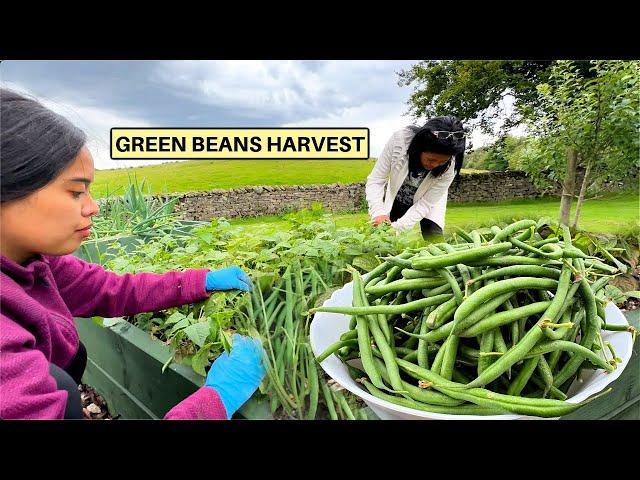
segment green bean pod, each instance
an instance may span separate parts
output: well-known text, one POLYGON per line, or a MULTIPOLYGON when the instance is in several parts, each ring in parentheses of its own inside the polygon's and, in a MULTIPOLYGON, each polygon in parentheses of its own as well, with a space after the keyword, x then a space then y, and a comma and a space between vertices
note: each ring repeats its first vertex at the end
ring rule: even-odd
POLYGON ((546 265, 562 265, 561 260, 556 260, 541 258, 536 258, 513 255, 504 255, 503 256, 493 257, 484 259, 484 260, 472 261, 464 263, 469 266, 499 266, 501 267, 517 265, 537 265, 541 266, 546 265))
POLYGON ((428 404, 405 398, 397 397, 383 392, 367 381, 363 379, 363 383, 371 394, 383 400, 405 407, 423 411, 453 415, 498 415, 504 413, 504 410, 495 408, 488 408, 475 405, 444 406, 428 404))
MULTIPOLYGON (((365 313, 356 316, 358 339, 358 344, 360 356, 364 370, 371 380, 373 384, 380 388, 385 388, 382 379, 373 362, 373 357, 370 334, 369 323, 365 313)), ((358 272, 353 269, 354 293, 359 291, 358 289, 362 288, 362 280, 358 272)), ((354 303, 360 304, 361 300, 359 294, 354 294, 354 303)), ((356 308, 366 308, 364 307, 353 307, 356 308)))
POLYGON ((504 242, 494 245, 483 246, 467 250, 460 251, 453 253, 449 253, 439 256, 426 257, 426 256, 415 257, 411 260, 412 268, 420 270, 429 269, 435 269, 455 265, 460 263, 465 264, 468 262, 477 261, 482 258, 488 257, 505 251, 511 248, 512 244, 509 242, 504 242))
POLYGON ((382 296, 386 294, 401 291, 419 290, 425 288, 432 288, 440 286, 447 282, 447 280, 440 278, 417 278, 415 279, 401 279, 382 285, 371 285, 365 288, 365 292, 368 294, 378 296, 382 296))
POLYGON ((616 368, 591 350, 583 346, 572 341, 560 340, 554 340, 541 343, 533 348, 524 358, 544 354, 558 350, 571 352, 578 356, 586 359, 596 366, 610 372, 616 368))
POLYGON ((611 388, 584 401, 575 404, 558 400, 521 397, 501 394, 480 388, 468 388, 469 384, 448 381, 440 376, 409 362, 398 359, 397 361, 401 369, 416 378, 432 382, 432 387, 451 397, 485 406, 492 405, 488 408, 497 408, 515 413, 545 417, 553 417, 566 415, 586 404, 600 397, 609 393, 611 388))
POLYGON ((463 319, 454 320, 453 334, 458 335, 463 331, 469 328, 476 323, 487 317, 487 315, 492 315, 496 309, 506 301, 516 295, 516 292, 507 292, 496 297, 484 303, 472 313, 463 319))
MULTIPOLYGON (((439 392, 429 389, 419 388, 406 381, 402 381, 402 389, 414 400, 428 404, 446 406, 456 406, 465 402, 453 399, 439 392)), ((390 379, 384 363, 379 359, 375 359, 376 366, 379 370, 381 375, 385 381, 390 382, 390 379)))
POLYGON ((442 294, 435 296, 417 300, 403 304, 393 305, 375 305, 367 307, 321 307, 310 309, 309 313, 323 312, 334 313, 339 313, 349 315, 389 314, 397 314, 411 312, 423 309, 428 306, 437 305, 452 298, 453 294, 442 294))
POLYGON ((511 266, 503 267, 481 275, 467 282, 469 286, 481 280, 492 279, 503 277, 518 277, 522 276, 543 277, 557 279, 560 277, 560 270, 536 265, 513 265, 511 266))
POLYGON ((488 300, 505 293, 525 289, 550 289, 555 287, 559 284, 556 280, 543 278, 529 277, 522 277, 499 281, 481 288, 468 297, 458 308, 454 315, 454 320, 462 320, 488 300))
POLYGON ((426 326, 430 329, 435 329, 439 327, 452 317, 454 313, 457 306, 457 302, 455 297, 437 306, 427 317, 426 320, 426 326))
POLYGON ((481 320, 470 327, 455 334, 461 337, 474 337, 500 326, 510 324, 522 318, 526 318, 533 315, 544 312, 551 305, 551 301, 538 302, 509 310, 496 313, 481 320))
POLYGON ((551 370, 544 356, 540 354, 539 359, 537 366, 537 371, 539 371, 544 383, 543 399, 549 391, 553 386, 553 375, 551 370))
POLYGON ((509 225, 500 231, 489 243, 491 244, 495 244, 503 241, 517 232, 524 229, 528 229, 531 227, 536 226, 537 222, 530 220, 520 220, 522 221, 517 221, 509 225))
MULTIPOLYGON (((551 304, 542 316, 543 326, 544 326, 548 323, 554 323, 560 314, 565 301, 570 300, 571 299, 566 298, 570 288, 572 271, 571 268, 571 260, 567 260, 567 263, 563 266, 555 295, 551 303, 551 304)), ((551 339, 558 340, 564 336, 564 331, 554 331, 549 328, 544 328, 544 335, 551 339)))
MULTIPOLYGON (((579 290, 583 297, 586 311, 586 330, 579 344, 589 350, 595 339, 599 328, 599 324, 596 310, 595 297, 585 278, 582 278, 580 282, 580 288, 579 290)), ((583 357, 576 355, 569 360, 558 374, 554 377, 554 386, 559 387, 564 384, 567 380, 575 374, 583 361, 583 357)))
POLYGON ((465 386, 468 388, 482 386, 488 384, 497 378, 509 369, 513 365, 524 358, 524 357, 538 342, 543 336, 541 324, 543 320, 539 320, 514 347, 511 348, 503 355, 485 370, 475 379, 465 386))
POLYGON ((519 395, 529 381, 536 368, 540 358, 540 356, 535 356, 535 357, 525 360, 524 364, 522 368, 516 377, 511 383, 507 391, 507 395, 519 395))

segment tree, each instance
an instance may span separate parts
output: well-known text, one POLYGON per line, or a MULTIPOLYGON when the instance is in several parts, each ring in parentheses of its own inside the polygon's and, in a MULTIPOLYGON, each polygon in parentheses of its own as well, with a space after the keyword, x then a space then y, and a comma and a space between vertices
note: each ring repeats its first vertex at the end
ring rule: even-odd
POLYGON ((522 163, 525 170, 540 183, 556 180, 562 181, 563 185, 560 213, 560 222, 569 226, 571 204, 575 194, 576 171, 580 168, 584 171, 582 179, 572 226, 577 226, 585 196, 590 191, 598 191, 605 181, 615 181, 637 172, 640 143, 640 93, 638 89, 640 78, 640 61, 603 61, 590 61, 590 75, 586 78, 573 61, 558 61, 552 66, 548 81, 537 86, 541 99, 529 124, 530 129, 540 140, 534 158, 522 163))
POLYGON ((527 146, 531 139, 527 137, 518 137, 507 135, 499 138, 493 143, 487 146, 481 147, 475 150, 465 157, 465 167, 472 168, 483 170, 504 171, 514 169, 520 164, 523 151, 527 146))
POLYGON ((547 80, 551 65, 551 61, 511 61, 507 60, 489 61, 474 61, 448 60, 446 61, 422 61, 408 69, 398 73, 400 86, 415 84, 414 90, 408 101, 410 112, 416 117, 424 116, 453 115, 468 123, 476 122, 486 132, 492 134, 497 120, 503 116, 502 103, 509 94, 514 98, 514 111, 501 127, 504 132, 525 119, 534 109, 541 99, 536 87, 547 80))
POLYGON ((408 102, 413 116, 455 115, 471 126, 477 123, 485 132, 493 134, 499 118, 505 113, 502 108, 503 101, 510 95, 514 98, 513 112, 500 127, 502 137, 515 125, 524 123, 534 131, 534 137, 526 140, 510 163, 519 163, 538 184, 560 182, 563 186, 560 220, 569 225, 569 213, 575 193, 576 170, 584 171, 573 226, 577 225, 585 195, 591 191, 597 191, 605 180, 620 179, 638 167, 638 62, 606 61, 464 61, 423 61, 399 73, 401 86, 416 84, 408 102))
POLYGON ((465 154, 464 163, 464 168, 471 169, 484 170, 484 161, 487 155, 486 147, 479 147, 481 148, 474 149, 465 154))

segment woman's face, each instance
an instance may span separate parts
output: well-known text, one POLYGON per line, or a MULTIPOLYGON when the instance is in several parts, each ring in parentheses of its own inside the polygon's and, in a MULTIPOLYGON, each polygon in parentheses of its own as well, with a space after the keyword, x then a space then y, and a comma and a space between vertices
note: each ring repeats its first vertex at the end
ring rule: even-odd
POLYGON ((428 152, 421 152, 420 156, 420 160, 423 167, 428 170, 432 170, 446 163, 450 159, 450 155, 428 152))
POLYGON ((98 214, 99 209, 89 192, 89 185, 94 181, 94 164, 91 154, 85 145, 81 150, 73 162, 56 178, 46 186, 22 199, 10 201, 2 205, 0 212, 1 242, 2 254, 19 263, 23 262, 34 254, 59 255, 70 254, 78 248, 83 240, 89 236, 92 223, 91 217, 98 214))

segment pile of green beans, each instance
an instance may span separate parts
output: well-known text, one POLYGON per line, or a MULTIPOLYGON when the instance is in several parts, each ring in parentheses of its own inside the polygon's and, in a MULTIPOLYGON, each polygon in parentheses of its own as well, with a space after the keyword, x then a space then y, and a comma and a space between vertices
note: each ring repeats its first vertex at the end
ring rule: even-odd
POLYGON ((255 330, 256 335, 262 338, 265 351, 266 379, 260 389, 268 398, 271 411, 275 418, 310 420, 326 417, 333 420, 363 420, 368 418, 356 396, 345 390, 325 377, 316 362, 309 341, 309 324, 302 312, 329 288, 323 279, 330 271, 318 271, 310 262, 305 264, 299 261, 292 261, 268 292, 256 287, 251 292, 250 301, 246 302, 244 320, 238 324, 247 331, 255 330))
POLYGON ((605 285, 619 270, 600 258, 590 257, 572 245, 570 231, 565 226, 558 237, 541 238, 535 220, 521 220, 502 228, 495 226, 482 231, 460 231, 448 242, 431 244, 390 257, 363 277, 353 268, 353 306, 316 308, 309 311, 341 313, 351 315, 350 330, 315 359, 320 362, 335 353, 343 362, 359 358, 363 368, 355 369, 349 363, 349 372, 373 395, 396 404, 423 411, 459 415, 490 415, 511 413, 543 417, 565 416, 608 391, 579 403, 566 402, 567 392, 582 369, 600 369, 611 373, 621 361, 609 343, 603 341, 601 331, 615 329, 605 323, 605 285))

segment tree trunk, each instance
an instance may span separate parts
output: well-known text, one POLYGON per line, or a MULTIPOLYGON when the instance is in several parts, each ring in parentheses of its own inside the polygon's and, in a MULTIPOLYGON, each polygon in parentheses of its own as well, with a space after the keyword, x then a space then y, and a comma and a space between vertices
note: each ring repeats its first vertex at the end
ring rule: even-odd
POLYGON ((592 162, 593 161, 589 160, 585 171, 577 203, 573 222, 572 229, 576 228, 578 223, 582 205, 584 200, 584 198, 587 188, 588 182, 588 178, 590 173, 592 162))
POLYGON ((599 132, 602 119, 601 110, 602 105, 601 92, 602 91, 598 90, 598 107, 595 125, 593 141, 590 158, 588 160, 577 203, 572 227, 575 231, 576 227, 577 227, 585 194, 587 190, 589 175, 592 167, 598 159, 599 153, 599 146, 598 142, 599 138, 599 132))
POLYGON ((559 222, 564 225, 568 226, 570 221, 570 210, 574 193, 578 151, 572 148, 567 153, 567 165, 565 177, 563 183, 563 188, 560 207, 560 215, 559 222))

